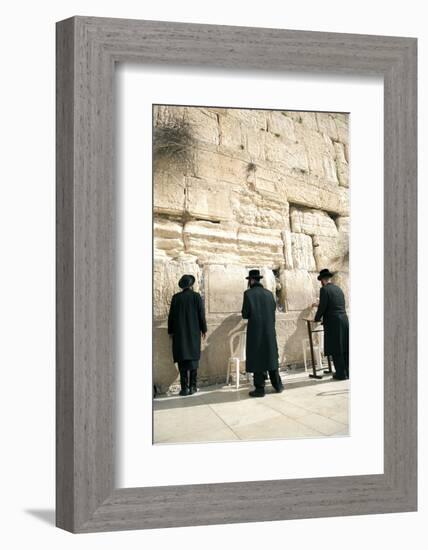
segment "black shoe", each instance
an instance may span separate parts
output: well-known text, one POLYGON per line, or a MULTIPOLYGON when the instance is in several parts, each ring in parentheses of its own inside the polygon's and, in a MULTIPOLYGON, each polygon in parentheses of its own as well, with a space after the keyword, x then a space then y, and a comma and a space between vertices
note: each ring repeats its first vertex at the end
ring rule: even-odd
POLYGON ((181 396, 188 396, 189 394, 189 389, 187 388, 185 388, 183 389, 179 392, 180 397, 181 396))
POLYGON ((249 394, 250 397, 263 397, 265 396, 265 392, 264 391, 256 390, 252 390, 254 391, 250 391, 249 394))
POLYGON ((196 386, 191 386, 189 389, 189 395, 191 395, 197 392, 198 390, 196 386))
POLYGON ((346 376, 338 376, 335 372, 332 376, 333 379, 338 380, 345 380, 347 379, 346 376))
POLYGON ((284 391, 284 387, 282 384, 281 386, 275 387, 274 388, 277 394, 278 393, 282 393, 284 391))

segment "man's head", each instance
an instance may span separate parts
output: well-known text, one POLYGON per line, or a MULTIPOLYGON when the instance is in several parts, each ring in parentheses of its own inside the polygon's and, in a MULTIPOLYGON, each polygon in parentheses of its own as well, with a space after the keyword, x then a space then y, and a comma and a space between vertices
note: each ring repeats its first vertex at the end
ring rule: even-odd
POLYGON ((334 274, 332 273, 331 273, 329 269, 322 269, 319 274, 317 278, 321 283, 322 286, 324 286, 329 283, 331 282, 331 278, 332 278, 334 274))
POLYGON ((258 269, 252 269, 254 270, 250 270, 248 275, 246 278, 248 281, 248 286, 250 287, 257 283, 261 282, 260 281, 263 277, 258 269))
POLYGON ((188 288, 192 288, 195 282, 195 277, 192 275, 184 274, 180 279, 178 283, 179 287, 184 290, 188 288))

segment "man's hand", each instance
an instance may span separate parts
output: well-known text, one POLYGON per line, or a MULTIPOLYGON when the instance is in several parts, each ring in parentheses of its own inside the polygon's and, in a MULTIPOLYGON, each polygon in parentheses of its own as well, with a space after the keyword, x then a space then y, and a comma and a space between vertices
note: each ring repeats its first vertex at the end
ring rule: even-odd
POLYGON ((320 302, 313 302, 311 307, 318 307, 319 303, 320 302))

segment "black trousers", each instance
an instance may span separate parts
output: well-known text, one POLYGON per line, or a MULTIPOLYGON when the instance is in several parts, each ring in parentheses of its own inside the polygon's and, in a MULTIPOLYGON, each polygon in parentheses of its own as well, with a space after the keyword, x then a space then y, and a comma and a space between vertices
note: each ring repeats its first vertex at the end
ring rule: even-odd
MULTIPOLYGON (((279 369, 274 369, 276 370, 271 370, 267 371, 271 382, 272 386, 277 390, 283 386, 279 373, 279 369)), ((265 386, 266 372, 258 372, 253 374, 254 385, 257 390, 264 391, 265 386)))
POLYGON ((349 377, 349 352, 339 354, 333 354, 332 356, 334 365, 336 372, 337 377, 342 378, 349 377))
POLYGON ((197 380, 197 370, 199 365, 199 361, 189 360, 178 362, 178 366, 180 375, 180 384, 182 390, 191 388, 196 388, 197 380))

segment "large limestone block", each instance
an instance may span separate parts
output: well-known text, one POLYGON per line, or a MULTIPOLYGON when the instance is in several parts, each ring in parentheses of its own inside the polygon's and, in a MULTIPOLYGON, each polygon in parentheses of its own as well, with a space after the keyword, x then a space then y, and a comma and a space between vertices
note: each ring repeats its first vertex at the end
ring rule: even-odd
POLYGON ((234 188, 232 191, 231 202, 234 219, 240 224, 254 226, 269 229, 283 229, 289 227, 289 207, 288 203, 283 201, 279 196, 268 196, 267 192, 248 188, 234 188))
POLYGON ((310 308, 301 311, 278 313, 276 317, 276 331, 280 363, 281 365, 302 364, 303 362, 302 341, 308 338, 307 326, 305 318, 310 316, 310 308))
POLYGON ((316 113, 312 112, 301 112, 299 113, 300 117, 300 123, 312 130, 318 131, 318 125, 316 117, 316 113))
POLYGON ((153 110, 153 122, 154 126, 170 126, 175 123, 180 122, 184 122, 185 119, 186 107, 177 106, 161 105, 154 105, 153 110))
POLYGON ((316 267, 315 261, 313 253, 312 241, 311 237, 302 233, 291 233, 291 239, 293 263, 293 267, 296 269, 303 269, 309 271, 314 271, 316 267))
POLYGON ((246 279, 247 271, 244 266, 240 265, 209 264, 204 267, 203 275, 204 279, 204 293, 207 309, 209 314, 228 313, 233 313, 240 312, 242 308, 243 292, 247 287, 247 283, 246 279))
POLYGON ((219 135, 220 145, 230 148, 232 150, 238 150, 245 147, 245 135, 242 131, 242 127, 240 121, 236 118, 227 114, 226 116, 218 116, 219 135))
POLYGON ((209 109, 194 107, 185 107, 184 120, 188 123, 192 138, 200 142, 206 142, 217 145, 219 144, 219 130, 218 119, 215 113, 212 113, 209 109))
POLYGON ((183 236, 186 252, 198 257, 200 262, 214 261, 230 263, 237 262, 239 258, 237 243, 237 230, 232 223, 231 225, 221 223, 218 224, 207 221, 190 221, 185 224, 183 231, 183 236))
POLYGON ((186 180, 186 210, 189 215, 195 218, 218 221, 231 219, 232 215, 230 200, 230 185, 219 181, 187 177, 186 180))
POLYGON ((344 233, 349 235, 350 227, 350 218, 348 217, 337 217, 336 222, 337 228, 340 233, 344 233))
POLYGON ((289 207, 287 202, 277 200, 270 196, 264 191, 263 194, 259 191, 256 193, 254 189, 244 188, 233 188, 231 198, 231 203, 234 219, 241 224, 260 227, 262 228, 281 229, 289 226, 289 207))
POLYGON ((317 185, 311 184, 307 179, 297 178, 290 176, 286 176, 285 181, 285 186, 287 195, 289 202, 294 204, 327 211, 333 213, 345 216, 349 215, 349 196, 348 189, 338 186, 323 185, 321 182, 317 185))
POLYGON ((285 267, 286 269, 290 270, 294 268, 292 246, 291 231, 287 229, 281 232, 281 234, 283 241, 284 248, 283 249, 284 253, 285 267))
POLYGON ((225 183, 229 183, 243 185, 247 177, 248 165, 248 161, 226 154, 208 148, 197 148, 195 151, 194 170, 197 177, 211 181, 216 180, 225 183))
POLYGON ((350 299, 349 288, 349 273, 342 271, 337 271, 334 275, 332 282, 341 288, 344 293, 346 306, 349 310, 350 306, 350 302, 349 297, 350 299))
POLYGON ((318 124, 318 128, 321 133, 324 133, 332 139, 337 141, 338 137, 338 132, 335 119, 331 114, 327 113, 317 113, 316 115, 318 124))
POLYGON ((283 204, 287 204, 287 198, 285 189, 283 185, 284 176, 282 172, 270 169, 262 165, 257 165, 251 177, 249 177, 247 181, 253 184, 256 192, 268 198, 272 199, 274 203, 283 204))
POLYGON ((342 144, 348 145, 349 141, 349 115, 345 114, 336 113, 334 116, 335 121, 338 134, 338 139, 342 144))
POLYGON ((196 257, 184 254, 175 259, 155 257, 153 268, 153 305, 155 319, 161 319, 167 317, 171 300, 174 293, 179 292, 178 282, 181 276, 185 274, 191 274, 195 276, 195 290, 199 290, 200 273, 201 271, 196 261, 196 257))
POLYGON ((240 226, 238 233, 238 252, 241 258, 241 262, 247 265, 265 265, 266 267, 275 268, 284 265, 283 242, 280 230, 272 230, 255 227, 240 226))
POLYGON ((336 163, 338 180, 340 185, 344 187, 349 187, 349 169, 348 164, 346 159, 344 145, 336 141, 334 144, 336 155, 336 163))
POLYGON ((242 131, 245 138, 245 147, 249 155, 250 159, 254 162, 261 161, 265 160, 265 146, 266 132, 258 128, 245 127, 242 131))
POLYGON ((154 206, 154 212, 159 213, 180 215, 184 212, 185 204, 185 177, 179 173, 178 174, 156 170, 154 172, 154 190, 153 194, 154 206))
POLYGON ((307 235, 337 236, 338 231, 334 220, 325 212, 321 210, 291 207, 290 212, 291 228, 294 233, 304 233, 307 235))
POLYGON ((154 235, 154 249, 155 255, 160 251, 164 251, 169 256, 176 257, 179 253, 184 251, 183 232, 183 228, 182 224, 168 219, 158 218, 158 217, 154 219, 153 229, 154 235))
POLYGON ((309 169, 308 158, 304 142, 289 139, 269 133, 267 133, 265 139, 265 155, 266 161, 270 162, 279 163, 283 168, 290 172, 306 173, 309 169))
POLYGON ((285 306, 285 311, 300 311, 311 307, 313 300, 313 284, 311 276, 306 270, 292 269, 294 270, 283 270, 280 275, 280 279, 282 288, 282 300, 285 306))
POLYGON ((267 131, 279 137, 280 137, 289 141, 296 141, 296 137, 294 131, 294 123, 292 118, 286 116, 283 112, 279 111, 269 111, 267 119, 267 131))
POLYGON ((337 237, 313 236, 313 247, 316 264, 318 272, 319 270, 327 268, 333 271, 341 270, 346 271, 348 270, 349 255, 349 244, 348 235, 344 233, 339 233, 337 237))
POLYGON ((170 338, 168 334, 166 323, 162 324, 156 321, 153 332, 153 381, 160 393, 165 393, 169 390, 170 386, 176 382, 178 377, 178 370, 174 364, 172 353, 172 346, 170 338))
POLYGON ((243 126, 264 131, 268 130, 267 129, 267 118, 269 115, 269 111, 260 110, 244 109, 234 109, 232 108, 227 110, 228 115, 234 118, 240 122, 243 126))

